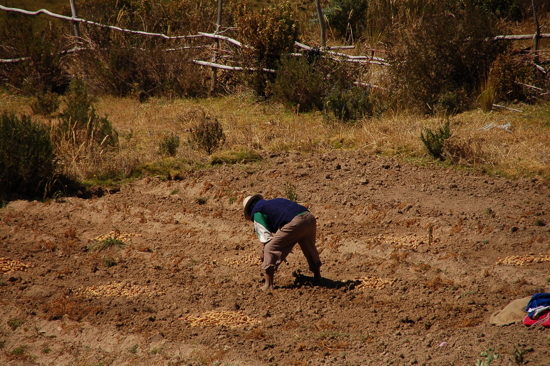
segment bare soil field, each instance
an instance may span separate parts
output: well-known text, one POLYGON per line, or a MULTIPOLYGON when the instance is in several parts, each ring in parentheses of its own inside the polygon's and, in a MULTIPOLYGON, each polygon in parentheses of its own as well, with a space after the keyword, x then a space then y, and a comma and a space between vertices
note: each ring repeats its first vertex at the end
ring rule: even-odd
POLYGON ((326 154, 268 153, 261 162, 216 166, 167 181, 152 176, 115 189, 94 189, 90 197, 70 197, 44 202, 14 201, 0 211, 0 365, 474 365, 489 348, 500 356, 490 365, 548 365, 550 329, 525 327, 521 322, 502 327, 491 325, 488 318, 514 300, 540 292, 549 292, 550 190, 547 184, 535 179, 513 181, 451 170, 415 166, 359 152, 334 151, 326 154), (261 245, 254 235, 252 224, 243 220, 242 199, 249 194, 262 193, 266 198, 285 197, 291 182, 300 201, 318 217, 318 247, 321 253, 324 284, 315 286, 298 246, 276 273, 274 291, 261 292, 263 277, 258 258, 261 245), (105 239, 111 239, 112 247, 100 248, 105 239))

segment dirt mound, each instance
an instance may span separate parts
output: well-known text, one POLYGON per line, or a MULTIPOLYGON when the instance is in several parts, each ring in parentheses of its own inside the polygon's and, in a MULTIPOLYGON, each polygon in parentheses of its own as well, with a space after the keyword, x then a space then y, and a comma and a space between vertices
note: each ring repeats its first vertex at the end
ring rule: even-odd
POLYGON ((88 199, 70 197, 44 202, 15 201, 0 211, 0 313, 0 363, 7 365, 90 365, 94 364, 133 365, 306 365, 363 365, 386 364, 473 365, 489 347, 501 356, 491 365, 508 365, 527 360, 533 365, 547 364, 547 330, 542 333, 518 324, 498 328, 489 324, 489 316, 515 299, 549 291, 548 274, 550 203, 550 188, 536 180, 512 181, 453 171, 418 167, 358 153, 336 152, 324 155, 276 154, 259 163, 217 167, 192 173, 177 182, 148 178, 88 199), (261 248, 250 225, 242 216, 242 198, 252 193, 262 193, 266 198, 285 197, 289 188, 318 218, 318 245, 323 263, 324 285, 315 287, 305 259, 297 247, 276 275, 274 292, 260 292, 263 276, 256 257, 261 248))

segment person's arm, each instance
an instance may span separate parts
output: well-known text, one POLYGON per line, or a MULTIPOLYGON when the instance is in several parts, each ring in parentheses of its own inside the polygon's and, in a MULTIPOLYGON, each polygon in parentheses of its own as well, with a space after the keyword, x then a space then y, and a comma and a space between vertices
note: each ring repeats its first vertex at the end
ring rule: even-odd
POLYGON ((254 215, 254 228, 257 235, 259 239, 264 245, 268 243, 272 239, 273 235, 267 222, 267 217, 263 214, 257 211, 254 215))

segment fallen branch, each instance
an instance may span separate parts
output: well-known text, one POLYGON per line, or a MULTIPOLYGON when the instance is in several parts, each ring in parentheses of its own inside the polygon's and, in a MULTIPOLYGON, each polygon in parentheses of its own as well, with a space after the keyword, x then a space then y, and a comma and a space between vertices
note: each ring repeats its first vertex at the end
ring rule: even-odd
MULTIPOLYGON (((19 57, 21 58, 7 59, 0 59, 0 63, 15 63, 20 62, 27 61, 31 60, 31 57, 19 57)), ((84 50, 89 50, 90 48, 75 47, 68 50, 62 51, 61 50, 60 55, 64 55, 78 52, 84 50)))
POLYGON ((50 16, 56 18, 73 22, 77 22, 87 24, 119 31, 127 33, 143 35, 150 36, 154 36, 161 37, 165 39, 180 39, 195 38, 204 37, 201 35, 173 36, 169 36, 162 33, 156 33, 141 31, 132 30, 109 25, 106 25, 92 21, 87 20, 80 18, 65 16, 51 12, 45 9, 41 9, 36 11, 29 11, 21 9, 7 7, 0 5, 0 10, 19 13, 32 16, 36 16, 41 14, 45 14, 50 16))
POLYGON ((515 109, 501 105, 495 104, 493 104, 493 107, 504 109, 520 113, 523 113, 523 111, 516 109, 515 109))
POLYGON ((218 34, 213 34, 201 32, 198 32, 200 36, 202 36, 210 38, 224 40, 228 42, 232 43, 239 47, 248 48, 252 48, 251 46, 245 45, 244 45, 240 42, 229 37, 220 35, 218 34))
POLYGON ((272 73, 276 73, 276 71, 272 69, 260 68, 252 68, 238 67, 223 65, 211 62, 209 62, 198 60, 192 60, 194 63, 205 66, 217 68, 226 70, 237 71, 262 71, 272 73))
POLYGON ((535 64, 535 67, 544 74, 546 75, 547 73, 546 69, 545 69, 541 66, 537 64, 535 64))
MULTIPOLYGON (((362 56, 352 56, 345 54, 336 52, 328 51, 324 51, 328 54, 331 54, 335 56, 342 57, 347 60, 343 60, 347 62, 362 63, 367 63, 376 64, 384 66, 389 66, 389 63, 385 60, 381 58, 376 57, 362 56)), ((314 51, 315 48, 296 41, 294 45, 298 47, 308 51, 314 51)), ((335 58, 330 58, 334 60, 341 61, 341 59, 335 58)), ((291 54, 292 56, 296 56, 298 54, 291 54)))
POLYGON ((373 60, 381 62, 387 62, 384 59, 372 56, 359 56, 347 55, 347 54, 330 51, 327 51, 328 54, 332 54, 336 56, 343 57, 351 59, 364 60, 373 60))
POLYGON ((545 91, 541 88, 534 86, 526 84, 519 82, 516 81, 515 83, 519 85, 523 86, 527 88, 535 90, 539 92, 543 92, 545 91))
POLYGON ((21 57, 23 58, 5 59, 0 59, 0 63, 16 63, 30 60, 32 58, 28 57, 21 57))
MULTIPOLYGON (((530 34, 526 35, 502 35, 496 36, 491 39, 495 40, 532 40, 537 35, 533 34, 530 34)), ((537 38, 550 38, 550 34, 541 34, 537 36, 539 37, 537 38)))

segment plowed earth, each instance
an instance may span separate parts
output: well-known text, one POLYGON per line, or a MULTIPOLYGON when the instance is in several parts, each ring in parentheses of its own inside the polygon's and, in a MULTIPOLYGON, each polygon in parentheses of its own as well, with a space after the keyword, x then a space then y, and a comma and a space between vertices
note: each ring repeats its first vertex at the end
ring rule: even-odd
POLYGON ((515 299, 550 291, 548 258, 550 241, 550 187, 537 180, 512 181, 441 169, 418 167, 355 152, 338 151, 323 155, 272 154, 259 163, 212 167, 168 182, 149 177, 113 190, 98 190, 93 199, 71 197, 43 202, 14 201, 0 211, 0 350, 0 365, 388 365, 473 365, 489 347, 500 356, 490 365, 531 364, 549 364, 550 329, 530 329, 519 323, 501 327, 490 325, 488 317, 515 299), (297 247, 277 273, 275 291, 261 292, 263 277, 257 257, 261 246, 242 214, 242 199, 248 194, 261 193, 267 198, 286 197, 291 182, 300 201, 318 217, 318 241, 325 284, 314 287, 305 259, 297 247), (110 237, 111 247, 100 246, 110 237))

